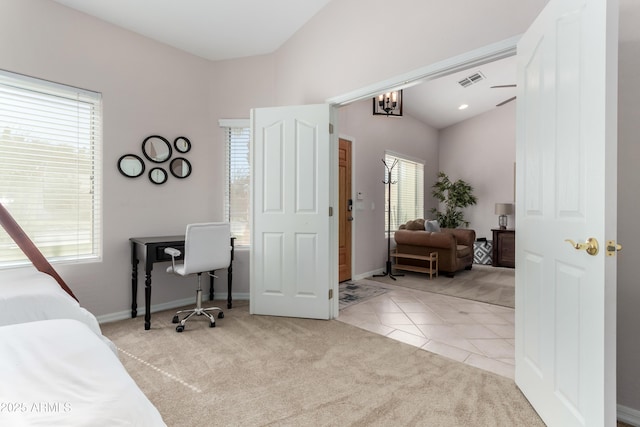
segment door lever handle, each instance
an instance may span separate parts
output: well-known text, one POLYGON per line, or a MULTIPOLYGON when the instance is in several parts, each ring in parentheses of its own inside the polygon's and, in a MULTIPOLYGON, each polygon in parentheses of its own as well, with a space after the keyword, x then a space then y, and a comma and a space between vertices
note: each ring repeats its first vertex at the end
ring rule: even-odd
POLYGON ((587 239, 585 243, 577 243, 570 239, 565 239, 565 242, 569 242, 576 250, 585 250, 589 255, 593 256, 597 255, 599 251, 599 247, 597 239, 591 237, 587 239))

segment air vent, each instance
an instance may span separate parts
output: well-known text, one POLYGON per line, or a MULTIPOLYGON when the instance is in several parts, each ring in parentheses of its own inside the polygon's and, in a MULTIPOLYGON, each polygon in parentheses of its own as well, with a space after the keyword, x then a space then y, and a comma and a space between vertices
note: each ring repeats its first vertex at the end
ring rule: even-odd
POLYGON ((484 75, 481 72, 477 72, 463 79, 458 82, 462 87, 468 87, 485 79, 484 75))

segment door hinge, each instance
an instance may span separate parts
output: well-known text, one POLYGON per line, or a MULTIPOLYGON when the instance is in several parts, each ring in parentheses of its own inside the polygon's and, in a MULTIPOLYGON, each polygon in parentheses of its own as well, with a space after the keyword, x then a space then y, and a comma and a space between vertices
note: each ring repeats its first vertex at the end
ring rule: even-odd
POLYGON ((333 299, 333 289, 329 289, 329 300, 333 299))
POLYGON ((334 132, 334 127, 332 123, 329 123, 329 134, 331 134, 331 136, 334 132))
POLYGON ((330 206, 329 209, 329 216, 332 217, 333 215, 333 207, 330 206))

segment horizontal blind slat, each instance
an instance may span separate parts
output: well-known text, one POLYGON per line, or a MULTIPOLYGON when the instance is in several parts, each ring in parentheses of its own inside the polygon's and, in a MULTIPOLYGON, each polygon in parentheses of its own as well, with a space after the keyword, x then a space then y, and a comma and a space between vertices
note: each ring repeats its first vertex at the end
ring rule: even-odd
MULTIPOLYGON (((50 261, 99 258, 101 251, 101 98, 100 94, 0 71, 0 199, 29 236, 50 261)), ((0 235, 0 267, 22 263, 25 257, 9 237, 0 235)))

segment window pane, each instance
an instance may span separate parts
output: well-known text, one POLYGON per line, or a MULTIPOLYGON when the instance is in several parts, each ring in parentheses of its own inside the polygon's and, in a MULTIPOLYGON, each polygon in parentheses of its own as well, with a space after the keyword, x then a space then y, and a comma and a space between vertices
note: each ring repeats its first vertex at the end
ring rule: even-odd
POLYGON ((236 237, 235 245, 240 246, 250 244, 249 216, 250 202, 250 128, 227 127, 225 131, 226 137, 227 160, 226 171, 225 220, 230 222, 232 234, 236 237))
MULTIPOLYGON (((385 153, 385 161, 388 167, 392 168, 391 172, 391 202, 389 205, 389 196, 388 187, 386 188, 385 199, 385 229, 393 231, 397 230, 399 226, 412 219, 424 218, 424 162, 408 159, 397 154, 385 153), (389 208, 390 210, 390 219, 391 223, 389 225, 389 208)), ((388 179, 386 168, 384 180, 388 179)))
MULTIPOLYGON (((4 72, 0 74, 0 200, 42 252, 50 261, 95 258, 100 257, 100 175, 101 153, 100 95, 69 87, 4 72)), ((0 237, 0 266, 10 266, 28 262, 25 256, 9 236, 3 233, 0 237)))

